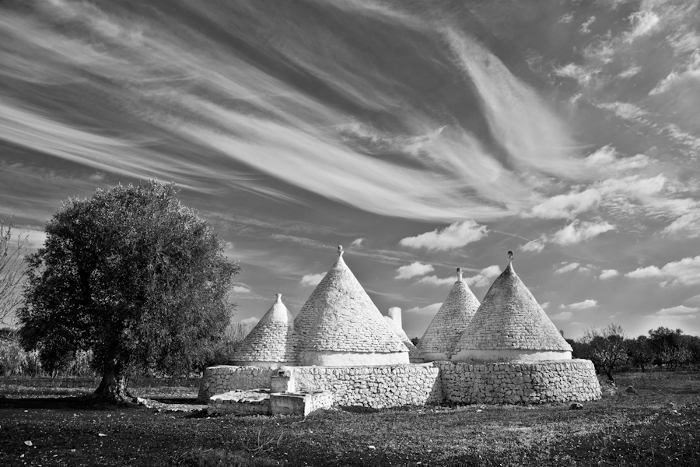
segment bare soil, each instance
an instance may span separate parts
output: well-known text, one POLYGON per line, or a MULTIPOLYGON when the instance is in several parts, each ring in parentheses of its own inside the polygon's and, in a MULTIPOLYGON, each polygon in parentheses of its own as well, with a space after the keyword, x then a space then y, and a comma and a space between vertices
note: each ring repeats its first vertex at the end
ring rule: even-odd
MULTIPOLYGON (((376 411, 327 411, 307 417, 210 417, 200 410, 189 412, 168 412, 158 403, 155 408, 106 406, 94 402, 88 397, 91 387, 72 387, 59 381, 52 386, 32 387, 30 381, 0 381, 0 465, 593 465, 697 465, 700 454, 700 372, 661 372, 619 375, 617 392, 607 389, 602 401, 584 403, 581 410, 571 410, 569 404, 549 406, 475 406, 407 408, 376 411), (624 391, 631 384, 635 391, 624 391)), ((134 394, 169 404, 195 404, 196 386, 170 386, 164 384, 133 388, 134 394)))

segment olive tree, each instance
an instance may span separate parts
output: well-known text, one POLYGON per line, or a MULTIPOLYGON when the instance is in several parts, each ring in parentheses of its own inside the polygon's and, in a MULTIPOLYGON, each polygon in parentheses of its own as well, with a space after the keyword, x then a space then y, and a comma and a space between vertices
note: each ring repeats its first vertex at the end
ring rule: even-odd
POLYGON ((220 242, 204 220, 177 200, 174 187, 153 182, 141 185, 117 186, 108 190, 99 190, 89 199, 69 199, 47 224, 45 244, 36 253, 28 257, 28 282, 25 291, 25 306, 18 311, 22 344, 29 349, 36 349, 54 358, 81 350, 93 350, 93 366, 103 376, 95 395, 109 400, 124 401, 129 399, 127 384, 129 375, 139 369, 154 369, 172 373, 188 371, 204 359, 207 348, 218 340, 230 319, 224 299, 238 266, 225 257, 220 242))
POLYGON ((628 358, 627 349, 625 343, 623 329, 619 324, 612 323, 602 330, 588 330, 584 336, 584 341, 590 345, 590 357, 598 370, 605 373, 610 382, 614 382, 613 372, 627 362, 628 358))

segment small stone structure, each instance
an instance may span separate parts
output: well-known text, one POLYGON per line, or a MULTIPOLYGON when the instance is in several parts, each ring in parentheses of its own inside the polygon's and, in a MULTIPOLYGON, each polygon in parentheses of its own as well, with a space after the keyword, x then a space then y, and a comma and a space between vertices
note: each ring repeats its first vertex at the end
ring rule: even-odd
POLYGON ((318 410, 329 409, 333 406, 333 395, 328 392, 321 392, 301 394, 289 393, 276 393, 263 389, 243 391, 236 390, 212 396, 209 401, 206 413, 213 414, 260 415, 297 415, 306 416, 318 410))
POLYGON ((306 393, 302 394, 288 393, 272 393, 270 399, 270 410, 272 415, 297 415, 306 416, 319 410, 330 409, 334 403, 334 397, 332 393, 326 392, 319 392, 315 393, 306 393))
POLYGON ((443 303, 419 341, 418 347, 421 357, 426 361, 449 360, 459 339, 465 331, 480 304, 476 297, 463 279, 461 268, 457 268, 457 279, 443 303))
POLYGON ((211 396, 208 401, 207 413, 212 414, 258 415, 271 415, 270 402, 270 391, 263 389, 257 389, 255 390, 233 390, 211 396))
POLYGON ((206 368, 199 386, 198 401, 207 402, 211 396, 235 390, 252 390, 260 388, 270 388, 270 382, 273 375, 277 374, 277 370, 272 368, 252 366, 239 366, 221 365, 206 368))

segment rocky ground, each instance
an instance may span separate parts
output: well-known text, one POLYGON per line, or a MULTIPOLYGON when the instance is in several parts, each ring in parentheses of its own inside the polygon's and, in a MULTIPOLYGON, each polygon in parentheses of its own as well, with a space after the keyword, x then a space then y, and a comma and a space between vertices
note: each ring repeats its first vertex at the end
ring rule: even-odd
POLYGON ((700 457, 700 374, 681 372, 624 375, 618 378, 618 389, 606 387, 604 399, 573 410, 569 404, 546 406, 474 406, 411 408, 376 411, 348 410, 327 411, 307 417, 209 416, 195 404, 196 388, 136 388, 136 394, 157 402, 149 406, 118 407, 96 404, 85 397, 88 388, 45 388, 41 390, 0 383, 0 465, 332 465, 440 465, 461 464, 484 465, 590 465, 599 463, 621 465, 695 465, 700 457), (170 411, 176 405, 189 411, 170 411))

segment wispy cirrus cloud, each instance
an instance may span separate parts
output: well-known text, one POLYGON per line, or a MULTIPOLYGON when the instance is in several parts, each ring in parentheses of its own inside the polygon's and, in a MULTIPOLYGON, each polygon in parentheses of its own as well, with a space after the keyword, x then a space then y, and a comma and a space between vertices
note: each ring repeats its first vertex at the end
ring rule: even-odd
POLYGON ((700 256, 694 257, 687 257, 680 260, 667 263, 661 267, 654 265, 638 268, 625 274, 626 277, 634 279, 650 279, 661 280, 660 284, 664 286, 671 285, 691 286, 700 284, 700 256))

